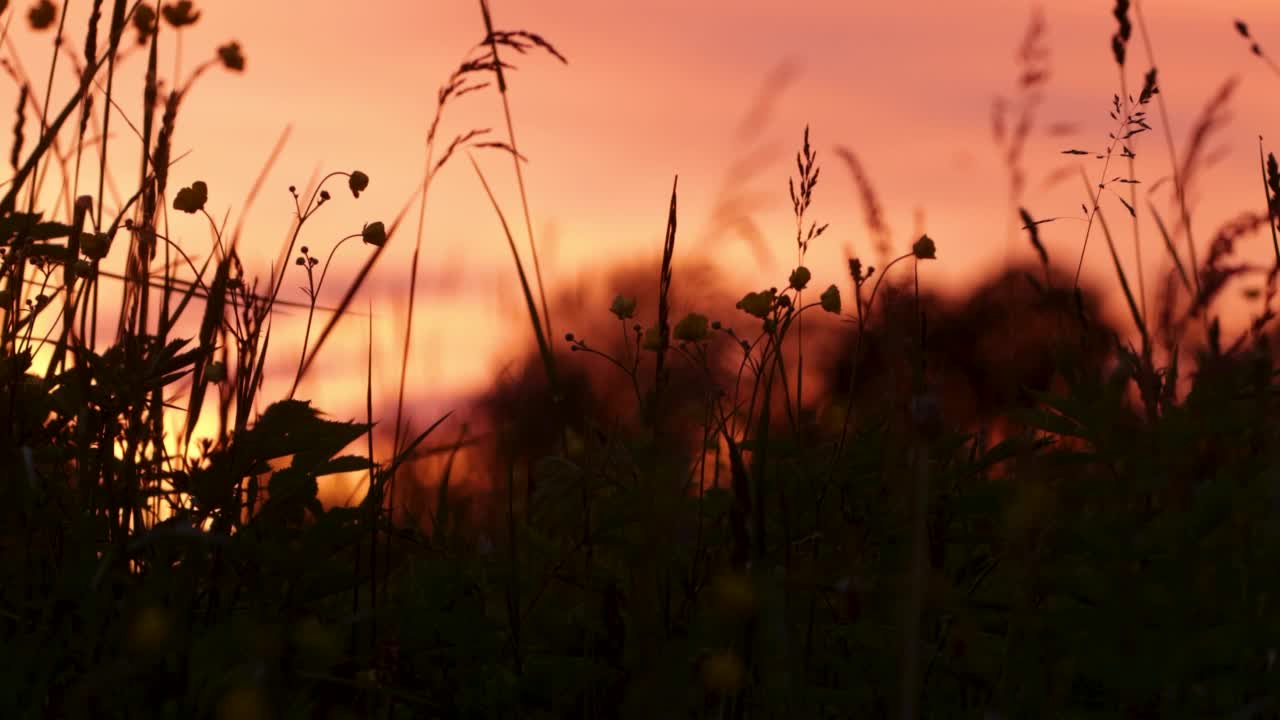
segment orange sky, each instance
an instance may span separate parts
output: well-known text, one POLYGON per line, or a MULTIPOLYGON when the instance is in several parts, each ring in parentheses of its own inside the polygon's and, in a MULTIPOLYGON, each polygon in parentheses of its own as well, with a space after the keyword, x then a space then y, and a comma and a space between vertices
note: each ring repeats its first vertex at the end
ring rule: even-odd
MULTIPOLYGON (((710 253, 743 288, 780 283, 795 250, 785 184, 803 127, 809 123, 824 171, 812 215, 832 227, 809 254, 816 284, 845 283, 843 248, 869 247, 852 183, 831 150, 840 143, 857 151, 880 194, 899 249, 908 248, 919 211, 940 252, 921 280, 954 287, 1005 256, 1005 178, 991 138, 991 100, 1014 87, 1014 51, 1032 14, 1030 2, 903 0, 897 3, 648 0, 642 3, 577 0, 491 0, 497 27, 540 32, 570 59, 566 67, 542 55, 519 59, 511 93, 519 149, 531 160, 526 173, 535 228, 543 237, 544 270, 553 286, 618 260, 657 257, 672 175, 680 174, 681 230, 676 257, 710 253), (797 70, 756 146, 771 148, 768 167, 749 185, 772 198, 759 217, 776 260, 763 268, 741 243, 700 243, 724 170, 746 149, 735 131, 768 73, 785 61, 797 70)), ((438 86, 483 31, 477 2, 279 2, 225 0, 196 3, 206 14, 183 38, 183 66, 188 69, 228 39, 239 40, 249 61, 246 74, 209 73, 181 109, 175 154, 192 151, 170 174, 175 187, 203 178, 211 187, 209 211, 237 218, 249 185, 284 127, 294 126, 291 139, 251 216, 243 248, 249 266, 265 276, 291 220, 290 184, 305 185, 314 172, 360 168, 373 180, 358 202, 343 190, 303 234, 303 241, 321 252, 371 219, 389 220, 411 193, 421 173, 424 130, 438 86)), ((506 243, 469 164, 458 161, 442 174, 430 197, 414 362, 420 419, 450 408, 451 398, 482 386, 529 336, 506 243)), ((1259 40, 1280 50, 1280 7, 1271 0, 1150 0, 1145 4, 1175 135, 1181 147, 1200 108, 1227 76, 1240 77, 1229 124, 1212 145, 1226 152, 1195 189, 1200 240, 1238 211, 1261 209, 1256 136, 1280 129, 1280 79, 1252 56, 1230 25, 1236 17, 1247 19, 1259 40)), ((1066 147, 1100 148, 1113 123, 1106 115, 1118 82, 1108 45, 1115 26, 1110 2, 1045 2, 1052 72, 1041 117, 1078 128, 1070 138, 1038 138, 1027 151, 1033 180, 1024 201, 1038 217, 1076 214, 1083 199, 1078 181, 1044 191, 1039 180, 1071 159, 1057 152, 1066 147)), ((393 393, 413 223, 394 240, 371 285, 383 397, 393 393)), ((338 416, 362 414, 365 327, 352 317, 301 392, 338 416)), ((41 80, 48 64, 49 34, 35 35, 25 26, 26 2, 19 2, 12 44, 26 69, 41 80)), ((494 94, 465 97, 447 130, 501 125, 501 109, 494 94)), ((480 156, 514 222, 519 208, 507 159, 493 154, 480 156)), ((1161 134, 1140 138, 1138 176, 1153 180, 1169 172, 1161 134)), ((1050 252, 1065 261, 1079 251, 1080 224, 1061 223, 1044 228, 1050 252)), ((351 243, 324 295, 334 301, 367 251, 351 243)), ((197 219, 172 216, 172 235, 203 249, 208 233, 197 219)), ((122 69, 124 98, 139 98, 143 59, 139 53, 122 69)), ((88 0, 71 5, 69 44, 79 48, 88 0)), ((1113 285, 1100 236, 1085 264, 1113 285)), ((279 334, 277 372, 290 377, 296 357, 279 334)), ((1131 49, 1131 84, 1136 88, 1148 63, 1136 42, 1131 49)), ((1256 236, 1239 255, 1267 258, 1271 241, 1256 236)), ((121 130, 116 147, 136 158, 136 140, 121 130)), ((172 34, 162 47, 162 69, 174 63, 172 34)), ((8 82, 0 106, 13 107, 18 91, 8 82)), ((1127 231, 1119 233, 1125 261, 1132 262, 1127 231)), ((1109 217, 1119 226, 1123 210, 1113 202, 1109 217)), ((1164 258, 1148 245, 1152 271, 1164 258)), ((139 112, 140 100, 125 99, 125 112, 139 112)))

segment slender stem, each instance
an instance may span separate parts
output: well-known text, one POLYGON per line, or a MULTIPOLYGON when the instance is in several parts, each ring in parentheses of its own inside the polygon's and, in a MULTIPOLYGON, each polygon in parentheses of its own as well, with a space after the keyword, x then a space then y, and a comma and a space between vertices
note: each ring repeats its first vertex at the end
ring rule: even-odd
POLYGON ((309 286, 308 294, 310 299, 304 335, 304 339, 300 356, 298 369, 289 398, 292 399, 297 387, 300 382, 305 365, 306 353, 309 343, 309 338, 312 327, 316 303, 323 286, 329 266, 338 248, 347 241, 357 237, 362 237, 361 233, 343 237, 331 250, 325 262, 318 282, 312 282, 312 270, 309 264, 306 268, 308 276, 309 286))
POLYGON ((551 322, 534 234, 532 227, 526 188, 521 167, 521 161, 514 131, 512 117, 503 67, 498 54, 498 46, 486 0, 480 0, 488 41, 493 57, 493 62, 504 113, 505 121, 518 188, 521 200, 527 235, 529 240, 542 309, 542 313, 548 336, 554 336, 551 322))
MULTIPOLYGON (((1172 174, 1181 218, 1186 234, 1190 263, 1192 267, 1192 275, 1197 297, 1201 294, 1200 286, 1199 271, 1184 180, 1172 134, 1169 114, 1163 93, 1157 93, 1155 97, 1160 109, 1163 132, 1172 168, 1172 174)), ((1146 24, 1141 0, 1134 0, 1133 4, 1143 40, 1148 62, 1152 69, 1156 67, 1151 39, 1146 24)))

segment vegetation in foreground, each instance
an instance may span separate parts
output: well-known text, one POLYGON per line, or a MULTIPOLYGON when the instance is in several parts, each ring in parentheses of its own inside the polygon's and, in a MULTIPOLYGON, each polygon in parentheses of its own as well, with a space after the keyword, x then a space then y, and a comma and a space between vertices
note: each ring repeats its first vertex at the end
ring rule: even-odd
MULTIPOLYGON (((678 187, 671 188, 662 258, 647 295, 617 295, 607 336, 552 333, 506 93, 509 53, 560 54, 536 33, 496 30, 483 1, 484 39, 440 89, 421 189, 410 286, 416 286, 424 200, 438 171, 474 149, 511 156, 534 263, 528 275, 510 223, 490 194, 513 254, 538 351, 520 378, 493 395, 494 435, 443 443, 443 462, 419 463, 445 418, 425 428, 405 428, 403 375, 394 412, 338 423, 297 397, 258 398, 285 274, 306 278, 307 339, 295 375, 301 382, 405 218, 369 223, 330 248, 357 238, 372 250, 333 312, 316 307, 329 265, 300 240, 324 205, 366 192, 371 180, 359 171, 333 173, 295 196, 297 222, 276 274, 255 281, 237 259, 238 229, 227 230, 204 212, 209 187, 169 185, 170 143, 186 91, 208 69, 244 70, 242 49, 231 42, 163 97, 157 71, 159 38, 200 20, 193 3, 96 2, 82 49, 56 42, 50 72, 75 72, 77 90, 59 106, 13 68, 20 90, 9 183, 0 202, 0 461, 6 501, 0 508, 1 705, 7 717, 1186 717, 1276 717, 1280 445, 1271 310, 1280 269, 1280 173, 1273 155, 1263 161, 1264 206, 1223 227, 1199 259, 1185 195, 1216 113, 1172 168, 1173 222, 1123 169, 1140 134, 1167 133, 1154 59, 1133 96, 1123 80, 1140 4, 1118 1, 1112 50, 1121 75, 1106 146, 1090 158, 1084 241, 1107 242, 1132 327, 1112 331, 1079 283, 1079 263, 1052 264, 1022 197, 1022 148, 1043 88, 1040 24, 1028 33, 1011 129, 995 128, 1010 164, 1010 202, 1042 266, 1008 276, 957 314, 921 288, 923 269, 947 252, 926 235, 879 261, 809 269, 804 257, 828 227, 810 217, 821 168, 807 131, 790 182, 796 263, 788 278, 703 314, 675 311, 678 187), (78 179, 113 143, 112 80, 133 51, 146 56, 147 90, 139 122, 141 182, 123 203, 105 193, 105 159, 87 188, 78 179), (1170 268, 1155 294, 1124 270, 1104 209, 1125 209, 1135 237, 1160 237, 1170 268), (438 138, 443 110, 475 91, 502 93, 505 133, 472 130, 438 138), (1224 338, 1213 307, 1230 282, 1260 277, 1258 316, 1240 338, 1224 338), (114 251, 127 261, 115 333, 98 328, 103 262, 114 251), (351 507, 324 507, 317 498, 319 479, 341 471, 367 474, 368 494, 351 507), (167 239, 168 211, 205 215, 215 241, 200 252, 167 239), (1270 234, 1277 263, 1261 269, 1232 261, 1235 244, 1250 233, 1270 234), (492 492, 458 486, 457 458, 483 450, 492 492), (1000 357, 966 342, 979 335, 1017 348, 1009 372, 991 373, 1000 357), (374 457, 374 421, 394 421, 394 452, 374 457), (216 416, 214 438, 192 442, 202 412, 216 416), (1048 332, 1022 333, 1007 319, 1023 311, 1048 332), (621 381, 604 388, 593 368, 608 366, 621 381), (178 413, 183 431, 166 435, 165 416, 178 413)), ((0 1, 5 22, 64 33, 60 8, 42 0, 20 20, 0 1)), ((888 238, 856 156, 841 154, 862 186, 871 236, 888 238)), ((1256 56, 1271 61, 1243 23, 1236 24, 1256 56)))

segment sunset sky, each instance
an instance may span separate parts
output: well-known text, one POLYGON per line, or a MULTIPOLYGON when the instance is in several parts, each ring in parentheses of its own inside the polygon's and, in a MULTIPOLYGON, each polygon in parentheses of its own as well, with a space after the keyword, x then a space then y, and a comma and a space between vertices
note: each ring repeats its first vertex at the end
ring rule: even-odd
MULTIPOLYGON (((832 227, 809 253, 816 285, 846 284, 845 252, 870 250, 854 185, 833 150, 841 144, 857 153, 879 194, 900 253, 921 229, 937 239, 939 261, 928 265, 921 281, 955 289, 1005 258, 1009 250, 1006 178, 992 135, 992 102, 1015 91, 1015 53, 1033 13, 1033 4, 1003 0, 866 2, 818 0, 803 3, 561 0, 491 0, 496 27, 539 32, 569 59, 566 66, 540 53, 517 59, 510 96, 546 278, 552 286, 570 284, 618 261, 647 261, 658 257, 672 177, 680 175, 679 258, 712 257, 741 291, 783 282, 795 256, 786 179, 806 124, 823 168, 811 217, 832 227), (750 151, 765 152, 766 165, 744 185, 768 199, 755 217, 768 236, 770 263, 733 238, 710 243, 711 210, 730 166, 750 151), (773 113, 759 133, 741 133, 741 122, 779 67, 788 80, 774 87, 773 113)), ((301 240, 320 253, 370 220, 390 221, 411 195, 422 174, 425 131, 437 88, 484 32, 478 2, 276 2, 227 0, 195 3, 205 15, 182 35, 183 74, 229 39, 241 42, 248 62, 244 75, 215 70, 203 77, 181 109, 174 155, 191 151, 172 171, 171 187, 206 180, 211 214, 238 219, 248 189, 286 125, 293 133, 246 225, 243 251, 251 271, 265 276, 291 223, 290 183, 303 187, 316 172, 361 169, 373 179, 359 201, 337 183, 334 202, 306 229, 301 240)), ((430 195, 411 380, 421 421, 491 381, 497 368, 530 342, 509 250, 470 164, 461 156, 441 174, 430 195)), ((1280 80, 1234 32, 1232 21, 1244 18, 1262 44, 1280 54, 1280 7, 1272 0, 1150 0, 1144 4, 1179 153, 1197 116, 1228 76, 1240 79, 1229 105, 1230 123, 1211 137, 1212 166, 1191 190, 1201 247, 1216 227, 1241 211, 1262 209, 1256 138, 1274 135, 1280 149, 1280 80)), ((1052 171, 1079 162, 1096 179, 1098 162, 1059 154, 1065 148, 1101 149, 1115 124, 1107 115, 1120 80, 1108 46, 1116 25, 1109 2, 1042 2, 1052 75, 1044 91, 1041 125, 1069 125, 1075 132, 1059 138, 1037 133, 1025 154, 1030 176, 1024 202, 1037 217, 1079 216, 1084 191, 1076 175, 1048 190, 1042 182, 1052 171)), ((417 206, 370 284, 381 398, 393 397, 417 206)), ((366 324, 352 316, 301 392, 337 416, 362 414, 366 324)), ((43 89, 51 36, 26 27, 26 1, 14 3, 9 49, 43 89)), ((445 134, 485 126, 505 140, 499 98, 490 90, 463 98, 447 119, 445 134)), ((1151 184, 1170 172, 1158 113, 1151 107, 1153 132, 1137 139, 1138 177, 1151 184)), ((523 228, 509 158, 490 151, 477 154, 515 228, 523 228)), ((1044 227, 1045 244, 1063 264, 1075 262, 1084 224, 1062 221, 1044 227)), ((144 53, 136 53, 121 68, 124 112, 139 114, 144 53)), ((324 293, 335 302, 369 249, 348 243, 324 293)), ((192 216, 171 213, 171 234, 206 254, 208 229, 192 216)), ((1134 262, 1125 210, 1113 199, 1103 202, 1127 263, 1134 262)), ((1129 84, 1135 94, 1149 64, 1136 31, 1130 47, 1129 84)), ((1114 286, 1100 235, 1086 258, 1086 271, 1114 286)), ((72 1, 67 43, 81 48, 88 0, 72 1)), ((276 393, 297 362, 287 334, 278 344, 276 393)), ((1143 217, 1149 273, 1165 267, 1150 220, 1143 217)), ((1239 254, 1243 258, 1268 258, 1271 239, 1254 235, 1239 254)), ((162 39, 162 75, 171 76, 176 51, 172 33, 162 39)), ((137 139, 121 128, 113 141, 126 157, 137 157, 137 139)), ((18 88, 6 80, 0 106, 13 108, 18 88)), ((1152 200, 1171 219, 1167 191, 1152 200)), ((733 308, 688 308, 728 318, 733 308)), ((69 73, 64 63, 57 88, 66 96, 69 73)), ((290 330, 295 349, 301 335, 301 317, 290 330)), ((132 189, 136 179, 121 171, 120 186, 132 189)), ((1014 253, 1030 257, 1019 235, 1014 253)))

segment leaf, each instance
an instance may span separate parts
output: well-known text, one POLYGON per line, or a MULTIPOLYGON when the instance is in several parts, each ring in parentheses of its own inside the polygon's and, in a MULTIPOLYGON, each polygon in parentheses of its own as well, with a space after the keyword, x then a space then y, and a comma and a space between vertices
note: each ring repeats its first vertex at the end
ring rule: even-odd
POLYGON ((368 458, 348 455, 334 458, 320 464, 312 470, 313 474, 320 476, 338 473, 366 471, 372 466, 368 458))

